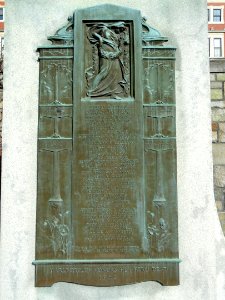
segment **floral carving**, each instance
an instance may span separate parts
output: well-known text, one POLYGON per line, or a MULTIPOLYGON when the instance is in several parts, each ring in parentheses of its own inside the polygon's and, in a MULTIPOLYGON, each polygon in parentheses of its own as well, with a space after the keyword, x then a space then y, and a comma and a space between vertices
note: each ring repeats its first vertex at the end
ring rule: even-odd
POLYGON ((61 100, 62 98, 66 96, 68 97, 71 90, 72 84, 72 72, 71 68, 67 65, 63 63, 48 63, 43 69, 41 72, 41 77, 40 84, 41 88, 42 96, 46 98, 50 104, 58 105, 62 105, 63 104, 61 100))
MULTIPOLYGON (((160 252, 164 251, 167 247, 169 243, 171 234, 169 231, 168 225, 164 218, 160 217, 158 221, 155 221, 155 214, 152 212, 148 212, 151 219, 151 222, 148 224, 147 229, 151 240, 155 239, 156 243, 156 248, 158 252, 160 252)), ((153 242, 152 245, 153 247, 153 242)))
POLYGON ((144 90, 145 96, 147 99, 151 99, 151 101, 155 101, 156 104, 161 104, 165 103, 169 101, 169 98, 173 97, 174 89, 174 72, 170 65, 165 64, 160 62, 156 62, 156 63, 148 65, 148 67, 144 69, 144 90))
POLYGON ((43 232, 45 237, 47 237, 47 238, 52 249, 55 257, 68 257, 69 255, 71 244, 71 234, 68 224, 67 226, 68 221, 68 217, 71 213, 68 211, 64 211, 61 203, 57 203, 51 202, 53 203, 49 203, 50 211, 49 215, 46 219, 42 221, 41 226, 41 228, 43 232))

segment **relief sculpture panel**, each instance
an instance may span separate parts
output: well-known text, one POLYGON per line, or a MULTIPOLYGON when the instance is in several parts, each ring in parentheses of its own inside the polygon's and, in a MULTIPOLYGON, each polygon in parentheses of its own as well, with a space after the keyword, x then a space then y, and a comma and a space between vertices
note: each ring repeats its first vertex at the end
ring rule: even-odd
POLYGON ((179 268, 177 206, 176 169, 176 118, 175 95, 175 48, 163 44, 168 41, 155 29, 149 26, 138 10, 106 4, 98 6, 76 10, 73 16, 68 18, 68 24, 57 30, 55 34, 47 38, 53 43, 39 48, 40 74, 39 93, 38 157, 36 235, 35 282, 36 287, 49 286, 57 282, 66 282, 98 286, 113 286, 153 280, 165 285, 179 285, 179 268))
POLYGON ((126 24, 125 22, 113 22, 115 23, 106 22, 104 23, 95 23, 85 24, 86 37, 85 44, 86 55, 85 60, 85 72, 87 88, 86 95, 89 97, 96 98, 109 97, 113 99, 118 99, 130 96, 130 24, 126 24))

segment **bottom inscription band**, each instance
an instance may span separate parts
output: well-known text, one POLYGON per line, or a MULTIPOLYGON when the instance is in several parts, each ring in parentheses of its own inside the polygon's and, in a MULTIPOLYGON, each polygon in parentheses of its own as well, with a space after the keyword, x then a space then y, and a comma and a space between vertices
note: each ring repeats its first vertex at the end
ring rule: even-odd
POLYGON ((179 259, 175 259, 170 262, 166 259, 164 263, 156 260, 156 262, 142 263, 102 263, 100 262, 92 264, 86 263, 50 263, 49 260, 46 264, 42 261, 35 261, 36 275, 35 286, 37 287, 50 286, 58 282, 62 282, 75 283, 84 285, 103 286, 111 286, 129 284, 154 280, 165 286, 170 285, 179 285, 179 259))

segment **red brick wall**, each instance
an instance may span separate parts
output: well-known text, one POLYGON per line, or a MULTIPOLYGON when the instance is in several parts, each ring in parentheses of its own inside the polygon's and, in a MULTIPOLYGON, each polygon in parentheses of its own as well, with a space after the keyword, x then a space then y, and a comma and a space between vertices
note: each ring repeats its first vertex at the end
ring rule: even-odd
POLYGON ((208 29, 211 30, 209 29, 213 27, 213 30, 224 30, 225 28, 225 2, 223 3, 211 3, 209 2, 207 6, 209 7, 212 6, 212 7, 215 6, 220 6, 220 7, 222 6, 224 10, 223 11, 224 16, 223 14, 224 23, 218 24, 208 24, 208 29))
MULTIPOLYGON (((223 7, 223 17, 224 23, 218 24, 208 24, 208 31, 221 31, 225 30, 225 1, 224 3, 218 2, 214 3, 208 2, 207 5, 209 9, 209 7, 218 6, 223 7)), ((224 50, 225 48, 225 32, 224 34, 224 50)), ((224 54, 225 56, 225 53, 224 54)))
MULTIPOLYGON (((0 22, 0 31, 4 31, 4 22, 0 22)), ((0 7, 5 6, 5 1, 0 1, 0 7)))

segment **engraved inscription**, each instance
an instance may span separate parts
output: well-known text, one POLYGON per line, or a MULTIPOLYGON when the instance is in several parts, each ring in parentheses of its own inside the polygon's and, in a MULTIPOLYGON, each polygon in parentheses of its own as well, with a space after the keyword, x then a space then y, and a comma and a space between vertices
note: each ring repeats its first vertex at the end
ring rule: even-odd
MULTIPOLYGON (((164 265, 160 265, 152 264, 148 265, 138 264, 140 265, 128 266, 115 266, 115 267, 103 265, 101 266, 95 266, 97 267, 92 266, 88 267, 89 266, 82 267, 76 266, 65 266, 67 267, 61 266, 54 266, 56 267, 51 266, 49 269, 50 274, 51 273, 71 273, 75 274, 84 273, 90 273, 94 268, 95 276, 97 276, 102 273, 106 276, 108 277, 112 276, 112 273, 116 274, 114 275, 118 275, 121 273, 127 273, 135 271, 137 273, 143 273, 151 271, 164 271, 168 269, 168 267, 164 265)), ((103 278, 105 277, 100 277, 103 278)))
POLYGON ((79 160, 78 165, 80 177, 82 184, 79 191, 82 195, 82 201, 77 200, 79 203, 79 224, 80 228, 75 249, 80 253, 100 253, 106 255, 111 253, 115 255, 126 253, 131 256, 140 252, 140 240, 139 236, 140 226, 140 207, 139 205, 140 197, 138 193, 139 187, 136 178, 140 171, 140 161, 141 157, 138 156, 138 144, 139 138, 136 133, 135 108, 134 102, 129 103, 104 105, 91 105, 91 102, 82 102, 86 106, 84 111, 85 129, 86 132, 78 136, 79 146, 82 153, 82 159, 79 160))
POLYGON ((53 264, 45 266, 43 265, 37 265, 38 273, 42 273, 48 276, 49 280, 53 282, 56 277, 60 282, 60 278, 65 278, 69 282, 76 282, 82 284, 87 284, 86 280, 89 279, 89 283, 92 284, 98 279, 98 286, 115 285, 120 285, 124 283, 132 283, 144 281, 146 280, 146 277, 151 280, 156 280, 165 284, 166 284, 166 275, 168 271, 172 274, 176 273, 178 270, 178 263, 174 264, 168 263, 162 262, 164 263, 133 263, 128 265, 122 264, 105 264, 101 263, 97 264, 69 264, 65 265, 59 264, 53 265, 53 264), (162 275, 165 281, 161 279, 162 275), (123 283, 121 282, 121 278, 123 278, 123 283))

